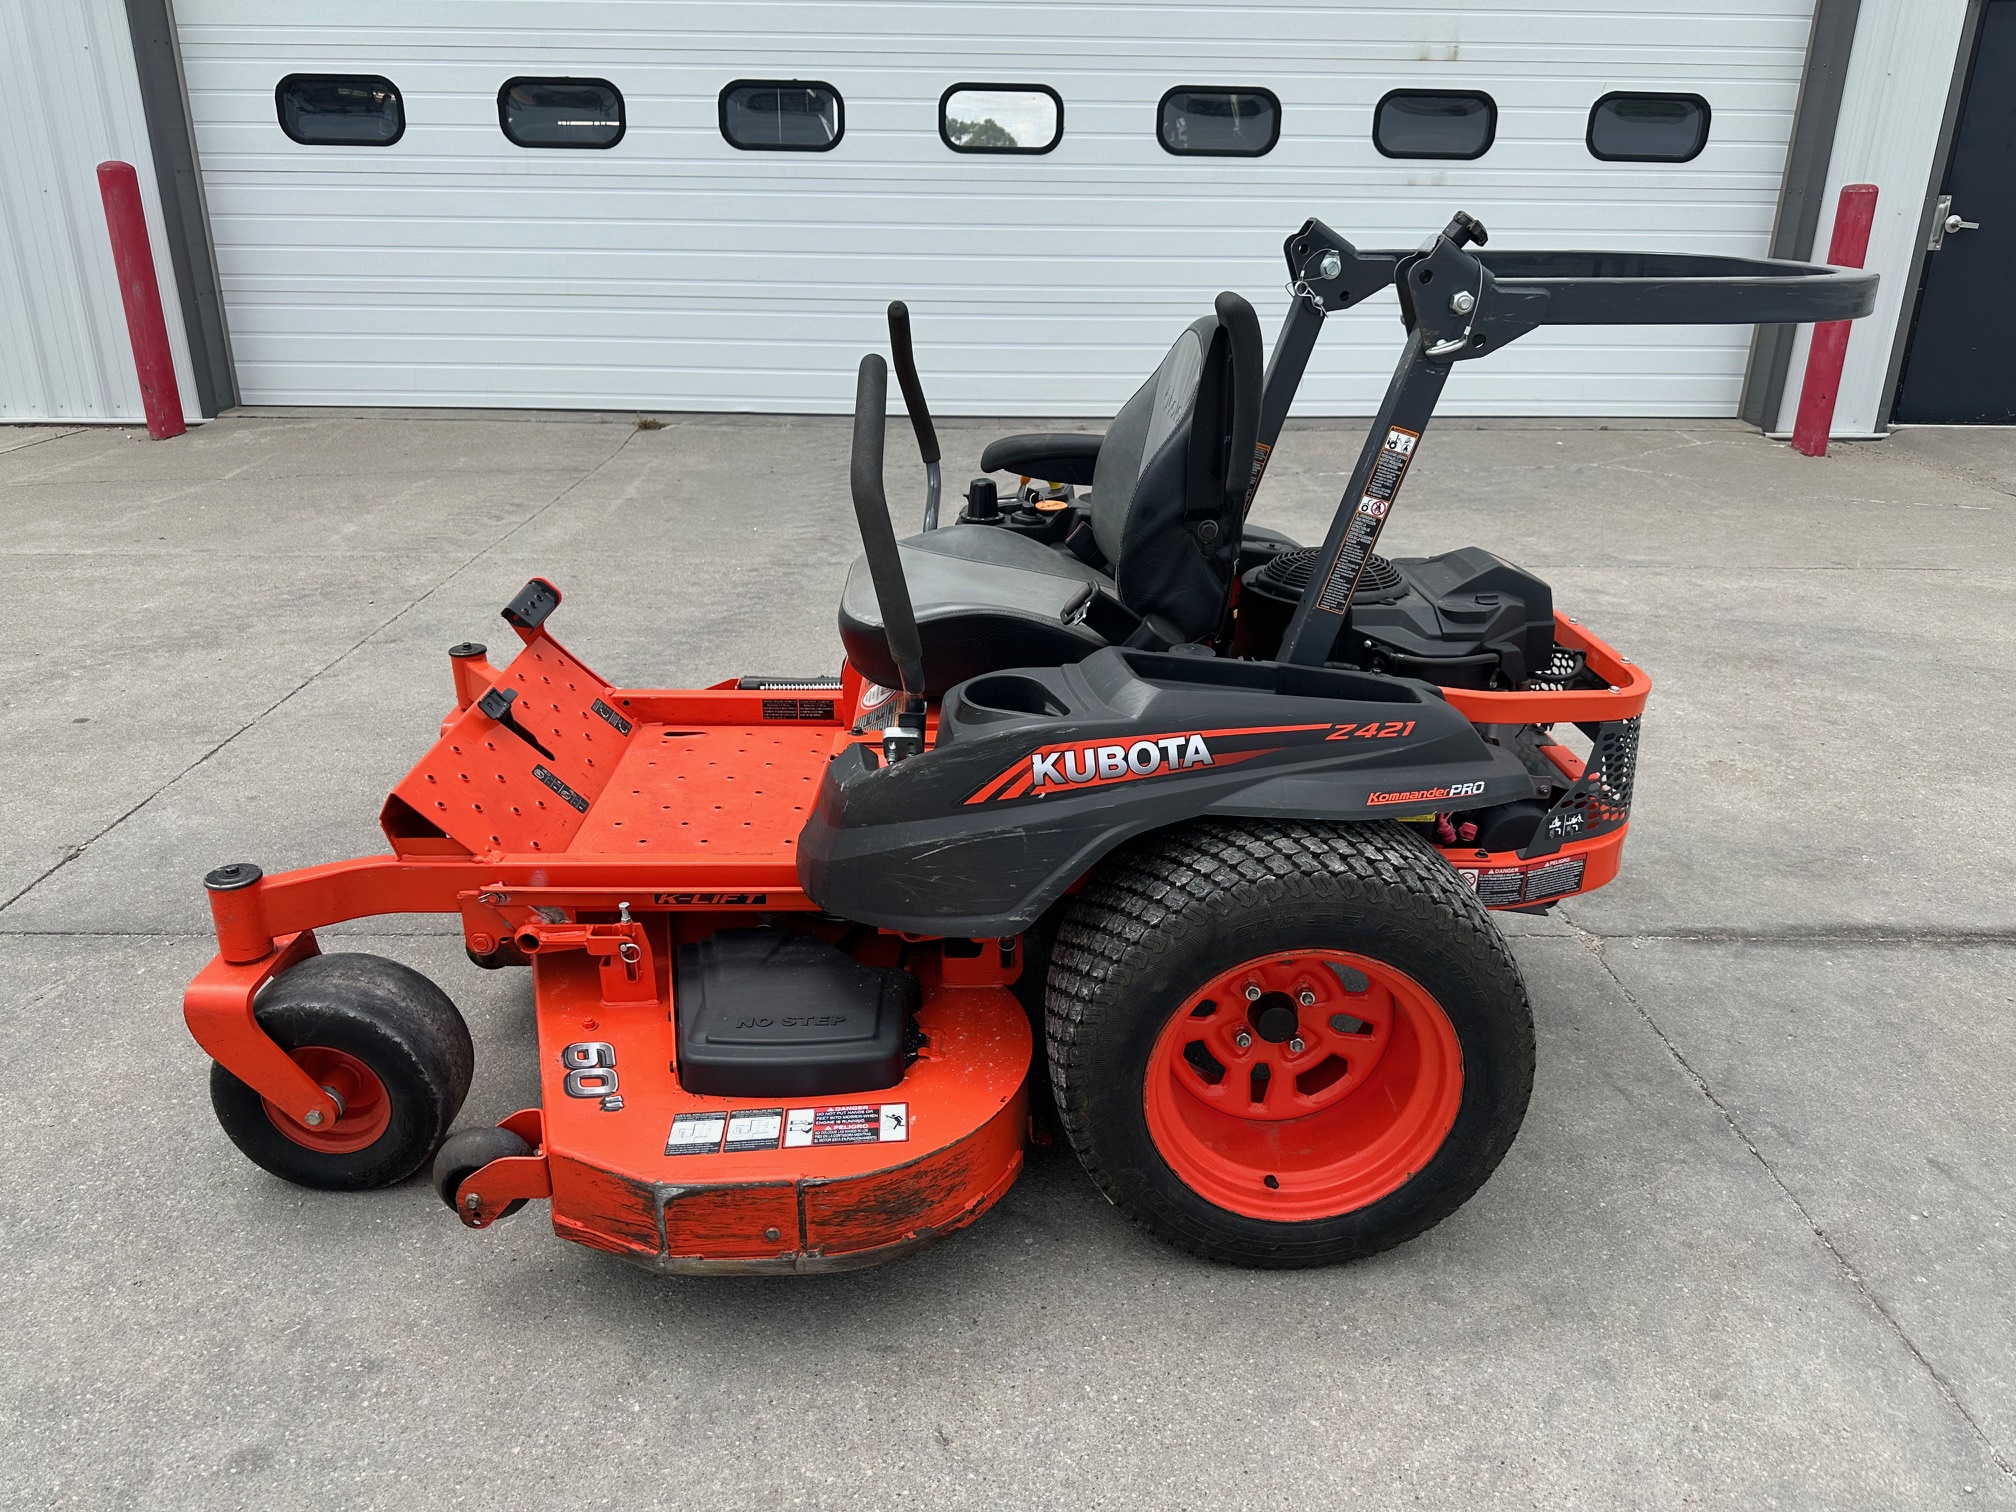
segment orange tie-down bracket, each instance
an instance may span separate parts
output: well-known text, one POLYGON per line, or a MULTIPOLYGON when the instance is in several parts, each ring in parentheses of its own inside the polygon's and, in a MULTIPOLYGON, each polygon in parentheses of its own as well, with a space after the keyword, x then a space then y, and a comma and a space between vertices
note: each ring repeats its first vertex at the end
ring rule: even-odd
POLYGON ((585 923, 532 921, 520 925, 511 938, 526 956, 578 949, 586 952, 599 965, 602 1002, 611 1006, 662 1001, 654 956, 645 926, 629 917, 629 905, 621 902, 619 920, 612 923, 585 923))

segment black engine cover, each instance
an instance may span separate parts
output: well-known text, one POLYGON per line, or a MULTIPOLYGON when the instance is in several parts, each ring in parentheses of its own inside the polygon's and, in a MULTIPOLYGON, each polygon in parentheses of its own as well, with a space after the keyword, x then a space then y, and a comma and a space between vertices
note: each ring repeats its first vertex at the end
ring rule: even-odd
MULTIPOLYGON (((1348 622, 1330 656, 1333 662, 1460 687, 1519 687, 1547 666, 1554 649, 1552 595, 1548 584, 1480 547, 1468 547, 1425 558, 1372 558, 1351 601, 1348 622)), ((1246 576, 1242 616, 1251 615, 1278 639, 1306 582, 1317 552, 1306 549, 1282 555, 1246 576)))
POLYGON ((904 1073, 906 1030, 922 999, 918 981, 905 970, 868 967, 816 937, 768 927, 721 932, 677 950, 675 1009, 679 1082, 687 1091, 707 1095, 776 1098, 849 1095, 896 1086, 904 1073))
POLYGON ((1396 559, 1393 564, 1409 591, 1385 601, 1352 604, 1349 623, 1335 653, 1340 659, 1454 686, 1490 687, 1489 672, 1501 670, 1504 686, 1518 688, 1547 665, 1554 649, 1552 591, 1545 582, 1479 547, 1467 547, 1423 559, 1396 559))

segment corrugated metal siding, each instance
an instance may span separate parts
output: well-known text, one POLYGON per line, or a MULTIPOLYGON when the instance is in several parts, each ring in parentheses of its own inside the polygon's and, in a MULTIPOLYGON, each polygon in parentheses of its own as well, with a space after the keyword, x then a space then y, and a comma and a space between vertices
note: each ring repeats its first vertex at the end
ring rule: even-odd
MULTIPOLYGON (((1502 244, 1765 252, 1810 22, 1810 1, 1557 0, 1529 10, 1494 5, 997 3, 688 3, 682 0, 292 0, 281 21, 267 0, 178 0, 182 41, 241 388, 247 402, 844 411, 860 351, 882 344, 885 301, 910 301, 933 405, 949 413, 1108 414, 1220 287, 1242 289, 1273 323, 1282 313, 1280 240, 1311 213, 1365 245, 1412 245, 1459 207, 1481 215, 1502 244), (495 91, 514 74, 593 75, 615 81, 627 96, 629 133, 611 152, 532 152, 509 146, 496 126, 495 91), (403 89, 408 131, 391 149, 297 147, 276 128, 272 88, 290 71, 380 71, 403 89), (956 156, 937 138, 937 97, 950 82, 1045 81, 1066 101, 1064 142, 1042 158, 956 156), (846 138, 825 154, 735 152, 718 135, 716 94, 731 78, 825 79, 846 97, 846 138), (1175 84, 1264 84, 1284 102, 1281 145, 1259 160, 1170 157, 1154 138, 1155 103, 1175 84), (1588 106, 1616 88, 1699 91, 1715 110, 1709 148, 1686 165, 1601 164, 1583 146, 1588 106), (1373 104, 1400 86, 1483 88, 1500 106, 1496 145, 1475 162, 1388 161, 1370 143, 1373 104)), ((1731 415, 1750 335, 1746 328, 1542 332, 1451 382, 1449 412, 1731 415)), ((1375 405, 1399 339, 1390 295, 1328 331, 1298 412, 1363 413, 1375 405)))
POLYGON ((0 420, 138 421, 144 417, 95 175, 98 162, 117 158, 135 164, 155 239, 157 268, 180 385, 191 422, 199 419, 171 264, 161 250, 159 201, 135 74, 130 32, 121 0, 19 0, 0 4, 0 334, 0 420))

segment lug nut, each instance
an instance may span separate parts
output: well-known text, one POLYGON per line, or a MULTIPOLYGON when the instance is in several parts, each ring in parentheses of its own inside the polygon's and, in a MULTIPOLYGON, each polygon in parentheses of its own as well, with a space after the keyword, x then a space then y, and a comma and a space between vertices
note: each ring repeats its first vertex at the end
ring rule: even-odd
POLYGON ((1457 314, 1468 314, 1474 309, 1476 301, 1474 296, 1468 291, 1459 290, 1450 299, 1450 309, 1457 314))
POLYGON ((1291 1054, 1301 1054, 1305 1048, 1305 1041, 1298 1036, 1288 1040, 1287 1048, 1291 1054))
POLYGON ((1250 1048, 1252 1041, 1251 1034, 1244 1030, 1240 1030, 1234 1037, 1234 1045, 1242 1051, 1250 1048))
POLYGON ((1244 995, 1249 1002, 1258 1000, 1262 995, 1261 988, 1256 984, 1248 983, 1244 990, 1244 995))
POLYGON ((1303 1006, 1313 1006, 1316 1001, 1316 997, 1312 989, 1305 987, 1298 994, 1298 1002, 1303 1006))

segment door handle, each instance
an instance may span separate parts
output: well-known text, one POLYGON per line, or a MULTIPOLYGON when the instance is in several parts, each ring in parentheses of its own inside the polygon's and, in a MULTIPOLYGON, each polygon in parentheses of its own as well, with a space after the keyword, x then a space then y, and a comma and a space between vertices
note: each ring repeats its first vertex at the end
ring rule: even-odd
POLYGON ((1953 196, 1941 195, 1936 203, 1932 230, 1926 247, 1930 251, 1940 251, 1948 234, 1980 228, 1979 223, 1968 221, 1952 210, 1953 196))

